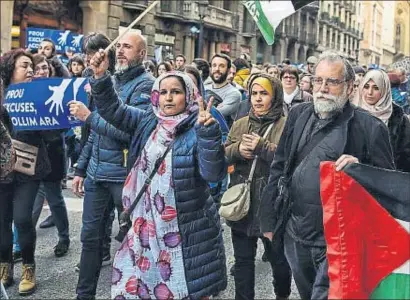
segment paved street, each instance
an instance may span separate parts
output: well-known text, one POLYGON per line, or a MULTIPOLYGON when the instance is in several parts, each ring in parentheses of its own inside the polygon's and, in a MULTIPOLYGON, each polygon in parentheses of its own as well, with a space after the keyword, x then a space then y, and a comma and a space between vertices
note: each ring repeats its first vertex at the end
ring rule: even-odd
MULTIPOLYGON (((75 197, 69 190, 65 190, 64 193, 69 212, 71 244, 69 252, 65 257, 57 259, 54 255, 53 248, 57 241, 55 228, 45 229, 38 229, 37 234, 37 248, 36 252, 37 274, 37 279, 38 287, 36 293, 31 296, 23 299, 71 299, 75 298, 75 289, 78 277, 78 273, 75 272, 74 267, 79 260, 81 248, 80 238, 81 220, 82 200, 75 197)), ((256 265, 257 274, 255 292, 256 290, 256 299, 276 299, 273 292, 271 271, 267 263, 262 262, 261 258, 263 245, 260 245, 256 265)), ((110 283, 111 271, 109 266, 102 269, 97 292, 97 299, 110 299, 110 283)), ((229 228, 225 227, 224 235, 227 255, 228 270, 233 262, 233 256, 230 238, 230 232, 229 228)), ((218 299, 234 299, 234 285, 233 278, 229 276, 228 288, 218 296, 218 299)), ((19 279, 17 283, 7 290, 11 299, 20 298, 17 291, 19 279)), ((21 274, 21 262, 15 266, 15 278, 18 280, 21 274)), ((291 299, 297 299, 298 295, 295 287, 293 284, 291 299)), ((114 254, 116 248, 119 244, 114 241, 112 246, 112 254, 114 254)), ((44 209, 40 221, 41 222, 48 213, 48 209, 44 209)), ((117 232, 118 227, 116 226, 113 232, 117 232)))

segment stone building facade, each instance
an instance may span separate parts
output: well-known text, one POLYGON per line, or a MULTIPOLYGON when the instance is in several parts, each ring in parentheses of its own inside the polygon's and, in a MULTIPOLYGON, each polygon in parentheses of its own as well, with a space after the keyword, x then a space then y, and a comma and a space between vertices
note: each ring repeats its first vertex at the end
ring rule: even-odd
POLYGON ((318 32, 317 31, 319 44, 316 50, 319 53, 331 49, 339 52, 339 54, 347 58, 353 63, 357 63, 359 59, 359 54, 360 42, 363 38, 363 28, 364 20, 361 14, 362 3, 366 1, 353 1, 349 0, 345 1, 326 1, 320 0, 320 10, 318 32))
POLYGON ((383 17, 384 3, 381 1, 363 1, 362 6, 362 12, 363 18, 367 21, 363 24, 364 30, 364 38, 361 42, 360 49, 360 62, 367 65, 372 64, 380 65, 382 61, 381 60, 383 53, 383 43, 382 39, 383 27, 383 17))

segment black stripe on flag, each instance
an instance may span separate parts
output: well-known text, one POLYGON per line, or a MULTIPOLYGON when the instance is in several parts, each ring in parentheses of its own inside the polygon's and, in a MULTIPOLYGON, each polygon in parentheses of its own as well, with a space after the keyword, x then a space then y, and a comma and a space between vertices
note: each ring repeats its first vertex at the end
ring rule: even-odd
POLYGON ((315 1, 309 0, 291 0, 292 3, 294 7, 295 11, 296 11, 309 4, 315 1))

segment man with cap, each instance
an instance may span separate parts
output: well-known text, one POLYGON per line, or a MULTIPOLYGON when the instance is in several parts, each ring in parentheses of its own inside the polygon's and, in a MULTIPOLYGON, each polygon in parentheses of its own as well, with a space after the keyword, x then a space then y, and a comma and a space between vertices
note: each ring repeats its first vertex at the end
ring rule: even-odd
POLYGON ((310 56, 307 60, 307 65, 306 72, 309 74, 313 75, 314 73, 314 67, 317 62, 317 58, 314 56, 310 56))

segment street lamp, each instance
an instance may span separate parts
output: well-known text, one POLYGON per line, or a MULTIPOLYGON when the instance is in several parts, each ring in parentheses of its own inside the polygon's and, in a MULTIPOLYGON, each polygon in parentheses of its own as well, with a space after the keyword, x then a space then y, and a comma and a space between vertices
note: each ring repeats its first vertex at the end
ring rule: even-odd
POLYGON ((206 17, 208 9, 208 0, 202 0, 198 1, 198 6, 200 21, 200 26, 199 45, 199 57, 202 58, 203 49, 204 37, 204 18, 206 17))

